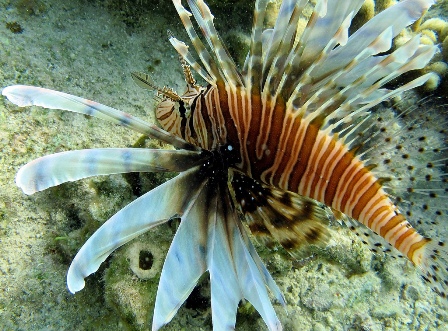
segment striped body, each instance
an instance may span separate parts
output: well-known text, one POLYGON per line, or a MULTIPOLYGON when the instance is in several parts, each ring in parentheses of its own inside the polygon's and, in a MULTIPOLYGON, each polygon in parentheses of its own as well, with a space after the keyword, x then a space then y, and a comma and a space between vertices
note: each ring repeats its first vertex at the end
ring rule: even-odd
MULTIPOLYGON (((370 137, 363 137, 363 131, 373 127, 365 124, 370 118, 369 109, 385 100, 422 84, 429 78, 428 74, 417 78, 391 91, 382 87, 401 74, 424 67, 437 49, 421 44, 418 35, 391 52, 392 39, 405 27, 417 19, 432 4, 431 0, 405 0, 378 15, 349 37, 348 30, 354 15, 362 5, 362 0, 346 1, 318 1, 301 37, 296 36, 296 27, 307 0, 283 0, 274 29, 264 29, 263 23, 268 0, 256 0, 250 49, 243 70, 239 71, 224 46, 213 24, 213 16, 204 1, 188 1, 192 13, 211 49, 211 54, 196 33, 190 19, 191 14, 184 8, 179 0, 172 0, 201 62, 196 61, 185 44, 171 35, 170 41, 179 54, 208 84, 207 88, 199 88, 186 73, 187 91, 181 98, 190 110, 184 113, 177 111, 175 103, 169 108, 162 105, 155 111, 160 123, 164 129, 202 148, 222 154, 215 165, 221 167, 220 160, 225 160, 224 168, 228 170, 236 205, 245 216, 253 233, 274 238, 294 255, 293 251, 309 244, 323 244, 329 235, 319 222, 319 207, 312 199, 331 208, 337 219, 352 225, 351 229, 358 235, 356 221, 364 225, 424 270, 426 280, 432 282, 436 291, 445 297, 444 286, 439 283, 437 260, 442 241, 437 243, 419 234, 409 223, 383 186, 383 173, 372 171, 381 154, 363 147, 370 143, 370 137), (310 213, 306 205, 313 206, 310 213)), ((383 244, 369 240, 373 252, 383 244)), ((394 177, 394 170, 389 168, 385 177, 394 177)), ((435 192, 440 190, 435 183, 435 192)))
POLYGON ((231 166, 241 171, 251 178, 282 190, 293 192, 316 200, 360 222, 381 236, 416 264, 420 264, 421 254, 420 248, 429 241, 416 232, 383 190, 380 182, 375 176, 353 152, 333 135, 319 128, 322 123, 317 120, 312 121, 293 115, 298 113, 290 109, 285 110, 286 104, 279 102, 266 106, 259 95, 249 97, 243 88, 234 89, 228 94, 229 88, 209 87, 193 94, 190 90, 181 97, 188 102, 189 112, 183 117, 170 99, 163 101, 156 110, 156 116, 164 129, 204 149, 214 150, 224 145, 230 145, 240 151, 238 156, 231 166))

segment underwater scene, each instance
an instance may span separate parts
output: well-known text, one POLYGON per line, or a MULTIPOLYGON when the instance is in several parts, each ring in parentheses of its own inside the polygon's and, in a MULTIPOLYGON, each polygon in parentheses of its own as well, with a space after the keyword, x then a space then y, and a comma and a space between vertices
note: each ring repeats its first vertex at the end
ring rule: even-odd
POLYGON ((0 330, 254 330, 319 331, 448 330, 448 97, 448 0, 97 0, 0 0, 0 321, 0 330))

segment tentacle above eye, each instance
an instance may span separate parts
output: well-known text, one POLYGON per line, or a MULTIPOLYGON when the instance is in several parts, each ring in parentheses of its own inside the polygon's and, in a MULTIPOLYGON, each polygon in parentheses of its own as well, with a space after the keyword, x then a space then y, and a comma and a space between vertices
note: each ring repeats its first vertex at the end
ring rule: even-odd
POLYGON ((184 140, 138 118, 108 106, 86 99, 58 91, 33 86, 21 85, 7 86, 2 91, 2 95, 6 96, 11 102, 21 107, 34 105, 50 109, 55 109, 64 110, 96 117, 106 120, 113 123, 125 126, 133 130, 148 136, 153 139, 157 139, 181 149, 192 150, 200 150, 200 148, 190 144, 184 140))
POLYGON ((103 149, 90 149, 64 152, 45 156, 34 160, 22 167, 18 172, 16 178, 16 184, 27 194, 31 194, 67 182, 74 181, 92 176, 134 172, 181 172, 198 165, 206 159, 206 154, 196 151, 129 148, 105 148, 103 149))

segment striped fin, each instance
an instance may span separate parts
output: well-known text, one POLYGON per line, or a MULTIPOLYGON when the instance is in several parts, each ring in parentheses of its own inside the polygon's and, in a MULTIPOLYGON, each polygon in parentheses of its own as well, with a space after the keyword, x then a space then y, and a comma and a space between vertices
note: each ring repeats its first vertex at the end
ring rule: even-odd
POLYGON ((288 54, 294 45, 294 41, 296 34, 298 20, 303 9, 308 2, 308 0, 303 0, 299 1, 293 0, 286 0, 282 2, 278 16, 269 38, 263 46, 266 49, 263 49, 263 84, 268 80, 268 73, 270 77, 277 76, 277 72, 281 72, 282 68, 288 54), (283 60, 282 66, 279 64, 283 60))
MULTIPOLYGON (((359 92, 364 100, 368 96, 374 91, 396 78, 402 75, 407 72, 418 69, 422 69, 426 65, 436 52, 436 48, 431 46, 420 46, 413 55, 409 57, 405 63, 399 63, 402 61, 396 61, 397 59, 396 54, 394 53, 386 58, 384 62, 394 61, 389 69, 390 74, 386 75, 383 73, 378 71, 374 74, 379 78, 380 75, 384 75, 381 79, 378 79, 374 84, 372 80, 369 81, 372 82, 371 87, 359 92)), ((397 51, 398 55, 403 55, 403 52, 397 51)), ((379 66, 384 65, 380 61, 379 66)))
POLYGON ((337 69, 345 66, 355 57, 359 54, 378 36, 387 29, 392 28, 392 37, 394 37, 409 25, 419 18, 435 1, 433 0, 404 0, 388 8, 377 15, 366 23, 351 36, 346 44, 333 50, 326 61, 322 66, 316 67, 315 71, 312 73, 312 77, 321 77, 327 75, 337 69))
POLYGON ((204 181, 199 190, 191 194, 192 202, 190 206, 181 217, 181 223, 175 236, 165 261, 158 289, 152 331, 157 330, 165 324, 169 322, 192 290, 202 273, 208 270, 210 274, 213 327, 216 330, 233 330, 235 326, 237 306, 240 300, 244 298, 250 301, 261 315, 270 330, 281 330, 281 325, 270 302, 266 286, 284 303, 283 297, 244 233, 229 199, 227 188, 224 183, 220 183, 216 186, 204 181))
POLYGON ((234 172, 231 183, 235 202, 245 216, 252 233, 262 239, 265 243, 269 243, 273 237, 279 243, 296 258, 303 258, 308 252, 308 245, 325 246, 330 238, 330 234, 328 230, 328 212, 325 207, 314 200, 303 196, 264 185, 238 172, 234 172))
MULTIPOLYGON (((408 85, 392 91, 384 90, 379 89, 392 80, 406 72, 424 67, 432 57, 437 48, 430 46, 421 46, 415 49, 415 44, 411 42, 389 55, 384 57, 384 59, 374 66, 363 75, 330 97, 310 114, 308 120, 321 116, 326 116, 324 123, 337 119, 344 118, 347 114, 352 117, 376 105, 385 99, 414 87, 424 83, 431 75, 422 76, 413 81, 408 85), (367 103, 368 106, 361 107, 353 111, 352 107, 361 104, 367 103)), ((337 84, 336 82, 340 76, 351 71, 348 69, 343 69, 338 75, 333 77, 327 84, 337 84)), ((326 89, 324 87, 314 95, 304 106, 305 107, 326 89)))
POLYGON ((206 81, 211 85, 215 85, 216 84, 216 80, 211 77, 208 72, 203 69, 197 61, 193 58, 191 54, 188 50, 188 46, 184 43, 176 38, 172 35, 171 35, 169 39, 169 40, 172 45, 183 59, 206 81))
MULTIPOLYGON (((345 18, 340 28, 332 38, 326 36, 320 41, 317 33, 325 24, 329 24, 330 18, 315 18, 316 22, 312 22, 312 16, 308 27, 310 31, 305 31, 296 47, 289 67, 285 69, 282 95, 288 100, 288 108, 300 109, 295 115, 301 117, 307 112, 315 112, 314 117, 325 118, 344 103, 337 116, 341 118, 350 113, 354 105, 375 100, 383 100, 388 91, 380 90, 382 85, 405 72, 425 66, 437 48, 433 46, 421 46, 422 50, 414 53, 410 52, 410 46, 401 51, 397 50, 396 57, 386 57, 382 62, 372 56, 390 49, 393 38, 404 28, 420 16, 424 9, 429 7, 433 1, 407 0, 385 10, 367 23, 346 40, 344 36, 347 32, 351 18, 358 8, 358 4, 354 7, 350 7, 351 12, 341 12, 339 19, 345 18), (399 58, 406 50, 410 59, 409 63, 402 63, 396 70, 392 68, 401 62, 399 58), (302 42, 306 42, 303 51, 308 47, 312 55, 301 54, 300 46, 302 42), (362 76, 362 71, 356 67, 367 69, 369 75, 362 76), (357 73, 361 76, 356 80, 352 73, 357 73), (313 47, 321 52, 317 54, 312 51, 313 47), (395 63, 386 68, 389 60, 395 63), (323 49, 323 40, 329 40, 323 49), (347 76, 353 78, 351 82, 346 80, 347 76), (375 63, 374 68, 367 66, 375 63), (378 78, 375 82, 372 77, 378 78), (421 56, 416 55, 420 52, 421 56)), ((335 10, 328 8, 327 15, 331 15, 335 10)), ((328 3, 329 7, 336 5, 335 1, 328 3)), ((369 107, 375 105, 371 103, 369 107)))
MULTIPOLYGON (((435 48, 430 47, 420 46, 420 36, 417 35, 409 40, 407 43, 388 55, 380 56, 370 57, 362 61, 348 71, 346 70, 334 80, 336 85, 346 87, 338 93, 354 105, 361 103, 366 103, 376 99, 385 94, 386 90, 380 90, 372 91, 370 95, 363 94, 363 98, 358 98, 364 89, 368 88, 384 77, 388 77, 387 81, 383 80, 384 84, 396 77, 401 67, 402 67, 425 49, 431 52, 435 52, 435 48), (395 76, 388 76, 392 72, 395 76), (349 100, 356 100, 355 102, 349 100)), ((416 68, 426 66, 426 61, 415 66, 416 68)), ((382 51, 378 49, 372 55, 382 51)), ((432 57, 432 53, 427 53, 428 57, 432 57)))
POLYGON ((190 18, 191 14, 183 7, 180 0, 173 0, 173 3, 184 26, 187 33, 203 65, 209 74, 212 78, 214 82, 220 83, 224 83, 224 79, 219 69, 214 60, 203 44, 195 31, 190 18))
POLYGON ((166 172, 170 171, 177 172, 184 171, 199 164, 204 161, 205 156, 200 152, 180 150, 170 150, 130 148, 107 148, 105 149, 90 149, 64 152, 45 156, 34 160, 19 169, 16 178, 16 184, 27 194, 32 194, 60 184, 98 175, 103 175, 134 172, 166 172))
POLYGON ((209 7, 205 4, 203 0, 188 0, 189 6, 196 20, 215 55, 221 69, 226 79, 228 84, 235 86, 243 86, 239 72, 236 68, 236 65, 225 47, 222 43, 213 23, 213 16, 210 11, 209 7))
POLYGON ((278 80, 281 78, 284 67, 287 62, 288 55, 294 45, 294 40, 296 35, 297 25, 300 15, 308 0, 303 0, 299 1, 293 0, 286 0, 282 2, 278 16, 269 40, 262 46, 265 46, 263 64, 263 84, 265 91, 269 90, 272 96, 274 94, 276 87, 272 80, 278 80))
POLYGON ((302 79, 298 82, 293 95, 291 95, 290 99, 293 103, 296 102, 296 96, 303 89, 308 89, 311 96, 301 107, 301 114, 312 105, 310 104, 319 104, 320 100, 323 100, 327 102, 332 101, 337 95, 342 95, 343 91, 336 94, 337 88, 336 84, 339 78, 351 72, 354 67, 358 62, 360 58, 364 58, 366 54, 370 56, 380 52, 384 52, 390 49, 392 42, 392 38, 391 29, 387 29, 379 36, 359 54, 345 67, 341 68, 336 72, 325 79, 316 83, 312 83, 310 74, 313 69, 323 64, 328 59, 328 51, 334 47, 334 41, 327 50, 324 57, 321 56, 317 62, 311 64, 304 74, 302 79), (330 96, 329 101, 324 97, 330 96), (334 97, 331 93, 335 93, 334 97))
MULTIPOLYGON (((337 91, 334 85, 334 80, 345 72, 342 69, 333 75, 321 81, 313 80, 310 74, 314 68, 318 67, 326 61, 331 50, 338 44, 345 43, 347 38, 349 25, 353 16, 353 11, 346 18, 339 29, 314 61, 310 63, 306 69, 294 63, 300 58, 296 53, 287 70, 284 74, 284 78, 282 95, 287 99, 289 104, 300 110, 296 115, 302 117, 304 113, 308 110, 310 104, 319 104, 320 100, 326 100, 326 97, 330 96, 337 91), (292 79, 301 75, 301 79, 292 79), (308 91, 304 96, 303 91, 308 91)), ((352 68, 344 68, 348 71, 352 68)))
MULTIPOLYGON (((329 52, 334 48, 334 41, 330 43, 330 47, 325 48, 326 52, 318 58, 320 59, 311 64, 305 71, 302 78, 297 82, 294 92, 290 95, 289 103, 294 104, 296 108, 300 108, 300 111, 295 114, 295 116, 303 116, 308 109, 314 112, 313 117, 319 116, 324 117, 330 114, 331 110, 337 109, 338 105, 348 97, 344 94, 358 84, 362 83, 362 80, 355 80, 353 84, 349 84, 345 87, 338 85, 340 76, 341 78, 352 72, 361 59, 369 58, 371 56, 390 49, 392 42, 392 29, 387 29, 374 39, 374 41, 344 67, 320 81, 315 82, 311 76, 312 71, 316 68, 324 64, 328 59, 329 52), (310 91, 303 97, 303 90, 310 91), (321 106, 316 111, 314 105, 321 106), (322 113, 323 109, 327 113, 322 113)), ((344 28, 348 29, 348 25, 344 28)))
POLYGON ((281 44, 289 44, 292 48, 291 42, 293 42, 292 38, 295 34, 290 33, 291 30, 296 30, 299 15, 302 11, 304 7, 308 2, 308 0, 283 0, 281 5, 277 19, 266 43, 263 44, 264 59, 263 64, 263 71, 266 75, 274 60, 275 56, 279 54, 279 48, 281 44))
MULTIPOLYGON (((338 108, 338 112, 345 112, 349 114, 344 117, 342 117, 339 121, 332 125, 329 129, 337 126, 343 122, 348 122, 352 121, 356 114, 358 116, 365 114, 367 114, 366 111, 382 102, 402 93, 420 86, 424 84, 429 78, 433 76, 433 73, 429 73, 412 80, 412 81, 401 86, 400 87, 390 91, 386 90, 382 94, 361 107, 357 107, 356 110, 349 113, 348 110, 351 109, 351 103, 357 101, 356 99, 351 99, 346 101, 338 108)), ((376 90, 379 86, 375 84, 376 86, 372 88, 372 87, 365 90, 365 94, 360 96, 364 99, 376 90)))
MULTIPOLYGON (((204 194, 206 180, 200 180, 196 173, 194 181, 190 181, 188 185, 192 186, 193 190, 188 195, 190 198, 188 208, 183 211, 180 225, 172 242, 164 262, 157 292, 153 319, 152 330, 155 331, 159 329, 173 318, 177 311, 190 294, 197 283, 200 277, 207 269, 206 261, 207 233, 208 217, 210 217, 206 211, 207 206, 210 201, 205 200, 198 204, 200 198, 207 199, 204 194)), ((229 293, 228 299, 232 298, 232 293, 229 293)), ((240 298, 236 298, 237 303, 240 298)))
MULTIPOLYGON (((368 110, 373 107, 384 101, 402 93, 424 84, 433 74, 431 73, 421 76, 393 90, 380 89, 381 86, 392 80, 407 71, 423 67, 427 63, 434 53, 435 48, 422 46, 419 50, 424 52, 417 51, 413 57, 406 63, 385 77, 379 79, 372 85, 362 84, 364 80, 376 75, 375 70, 382 67, 381 63, 375 66, 366 74, 355 81, 354 84, 347 86, 328 99, 313 112, 309 114, 307 119, 310 121, 315 118, 322 117, 321 126, 325 127, 328 123, 333 122, 325 128, 325 132, 329 133, 343 133, 343 131, 348 131, 346 137, 357 131, 354 125, 349 131, 345 126, 340 132, 342 124, 352 122, 354 118, 365 118, 369 115, 368 110), (358 85, 363 85, 360 89, 358 85)), ((381 61, 387 63, 394 53, 381 61)), ((345 137, 339 141, 346 143, 345 137)), ((348 143, 347 147, 352 148, 348 143)))
POLYGON ((138 118, 102 104, 65 93, 48 89, 38 87, 22 85, 16 85, 7 87, 2 90, 2 94, 7 97, 9 101, 21 107, 34 105, 50 109, 55 109, 64 110, 96 117, 117 124, 122 125, 151 138, 159 140, 181 149, 192 150, 200 150, 200 148, 190 144, 180 138, 165 131, 138 118))
POLYGON ((251 34, 251 42, 249 51, 243 69, 243 76, 245 79, 245 85, 249 92, 252 91, 253 94, 258 94, 260 91, 261 82, 260 81, 260 74, 262 70, 262 58, 264 50, 263 41, 263 36, 266 35, 263 30, 263 26, 268 0, 258 0, 255 2, 254 15, 254 21, 251 34))
MULTIPOLYGON (((338 35, 338 30, 342 29, 346 31, 339 35, 346 36, 349 25, 347 23, 343 24, 348 18, 354 17, 362 5, 365 0, 353 0, 351 1, 327 1, 325 14, 319 13, 323 11, 316 6, 317 13, 313 13, 313 15, 318 16, 314 24, 309 27, 309 33, 305 30, 303 35, 307 35, 306 42, 300 41, 303 48, 300 61, 302 66, 313 62, 330 42, 334 35, 338 35)), ((340 47, 346 44, 346 38, 341 38, 339 43, 340 47)))
POLYGON ((347 42, 348 30, 352 18, 359 9, 363 1, 347 1, 343 2, 331 1, 324 6, 319 2, 316 6, 306 28, 297 44, 289 56, 288 65, 285 75, 284 89, 282 93, 285 99, 288 99, 294 89, 299 90, 304 83, 310 79, 310 72, 316 67, 322 65, 336 45, 342 45, 347 42))

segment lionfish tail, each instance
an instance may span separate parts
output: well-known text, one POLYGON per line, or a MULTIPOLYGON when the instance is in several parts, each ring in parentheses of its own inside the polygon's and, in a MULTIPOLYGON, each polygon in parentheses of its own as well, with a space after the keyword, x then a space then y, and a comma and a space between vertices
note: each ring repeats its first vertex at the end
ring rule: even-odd
POLYGON ((445 241, 436 241, 426 238, 420 252, 413 261, 421 270, 424 281, 428 283, 433 290, 444 299, 447 299, 448 291, 448 248, 445 241))

